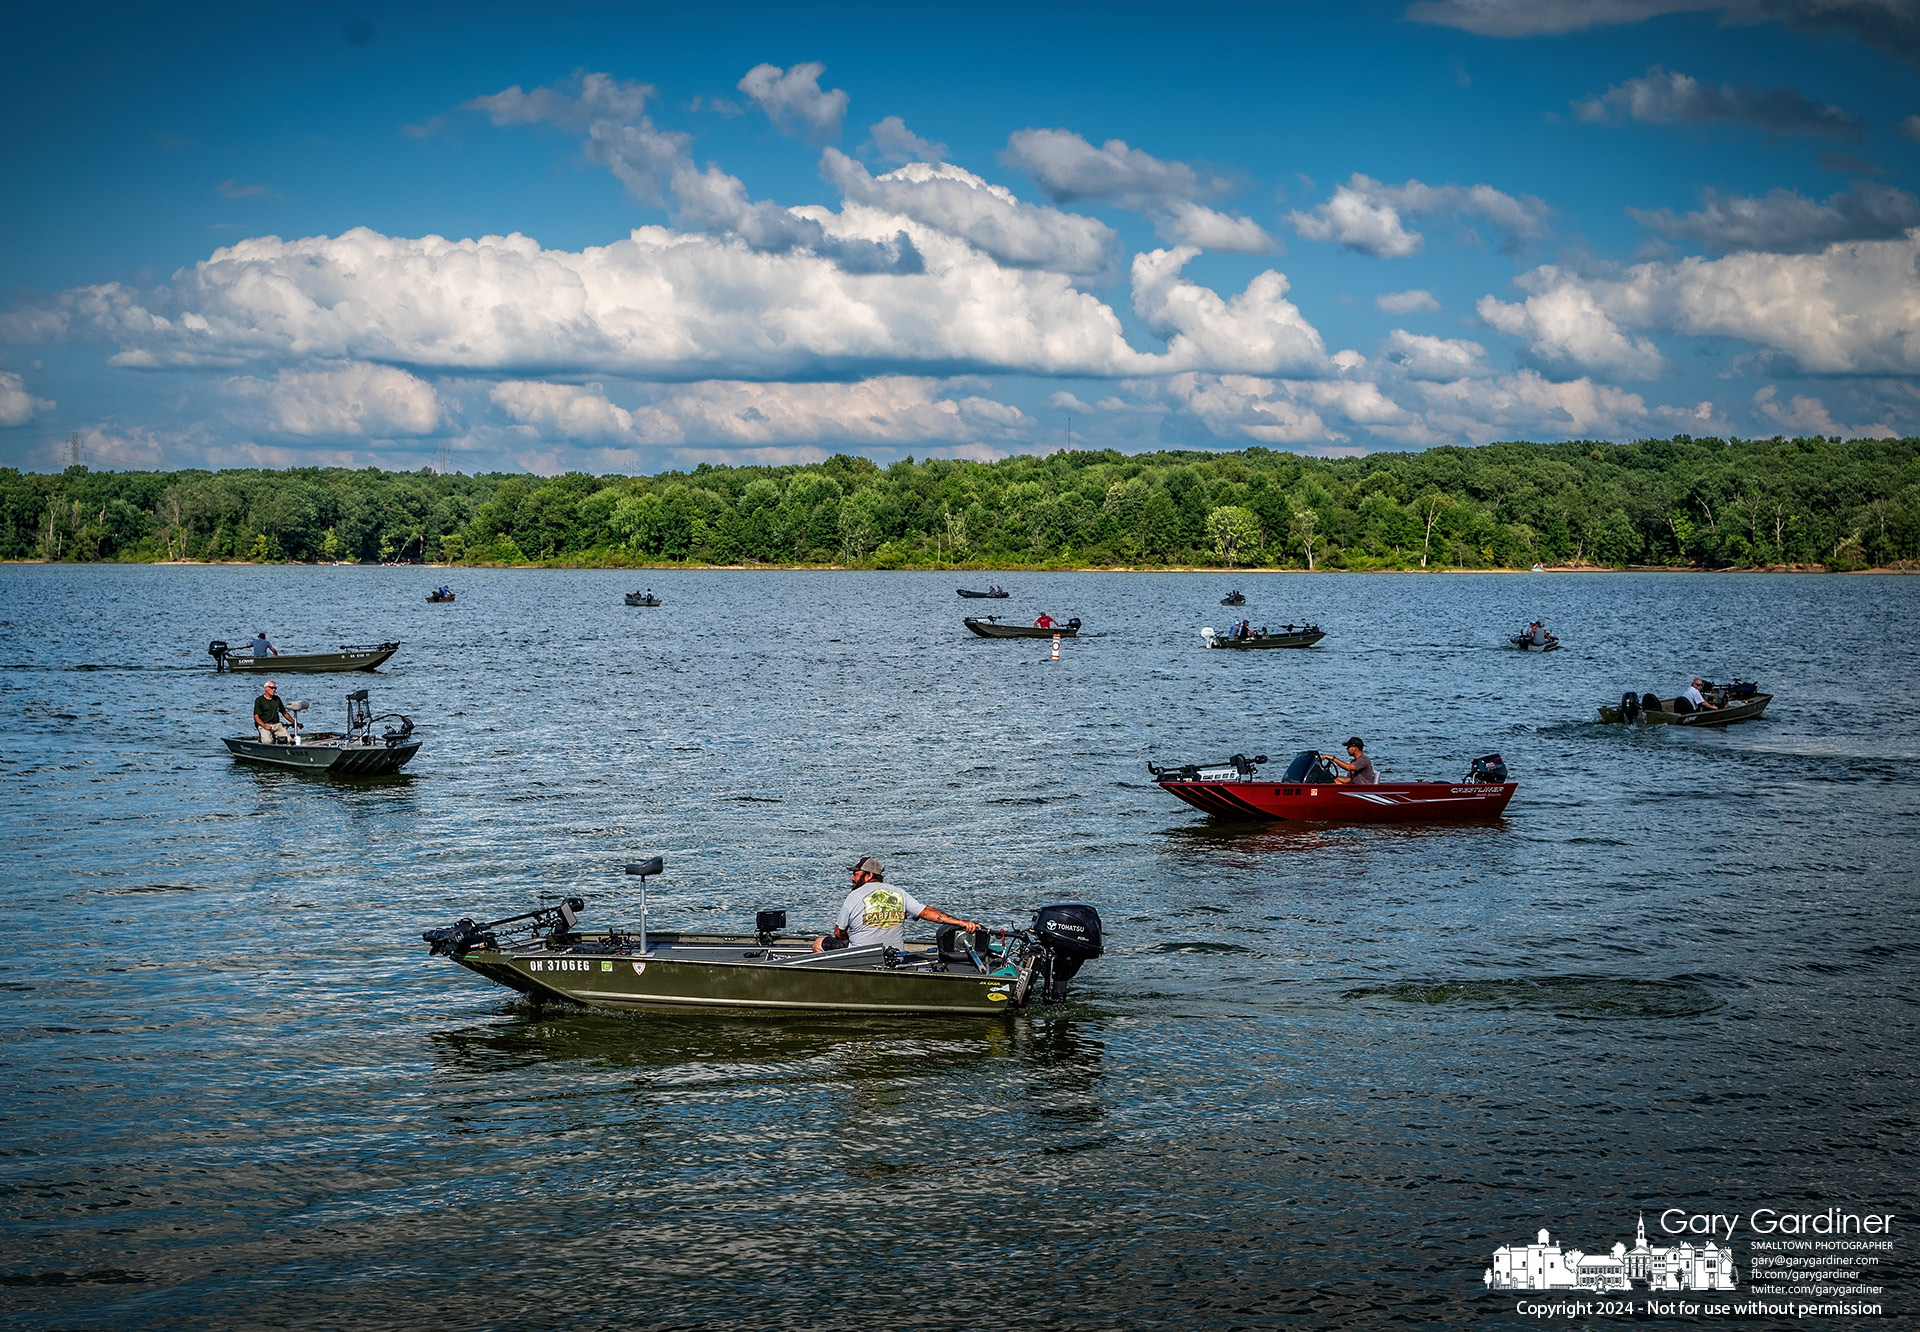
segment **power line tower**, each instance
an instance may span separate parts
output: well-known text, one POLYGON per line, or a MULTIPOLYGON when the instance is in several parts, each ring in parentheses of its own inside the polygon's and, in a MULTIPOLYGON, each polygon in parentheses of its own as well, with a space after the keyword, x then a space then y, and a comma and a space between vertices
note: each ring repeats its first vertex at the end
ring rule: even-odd
POLYGON ((448 447, 444 439, 439 442, 437 464, 438 474, 442 476, 446 475, 448 456, 448 447))
POLYGON ((81 443, 79 434, 76 430, 70 436, 63 447, 64 465, 68 467, 78 466, 81 462, 81 443))

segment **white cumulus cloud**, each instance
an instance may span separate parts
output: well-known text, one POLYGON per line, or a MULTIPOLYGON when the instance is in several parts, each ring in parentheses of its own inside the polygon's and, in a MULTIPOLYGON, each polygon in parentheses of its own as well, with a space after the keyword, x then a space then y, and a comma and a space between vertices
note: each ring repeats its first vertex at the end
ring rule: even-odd
POLYGON ((1701 191, 1702 208, 1679 216, 1667 209, 1648 211, 1631 208, 1627 212, 1645 226, 1720 251, 1747 249, 1797 253, 1822 249, 1838 241, 1893 239, 1920 225, 1920 199, 1905 191, 1870 181, 1858 181, 1847 191, 1836 193, 1822 203, 1787 189, 1776 189, 1761 197, 1724 196, 1709 188, 1701 191))
POLYGON ((28 392, 23 376, 15 373, 0 371, 0 427, 13 427, 27 424, 40 412, 49 411, 56 405, 53 401, 37 397, 28 392))
MULTIPOLYGON (((1482 319, 1500 332, 1526 341, 1532 354, 1547 362, 1641 378, 1657 376, 1665 366, 1658 348, 1648 339, 1634 337, 1622 330, 1590 291, 1575 281, 1557 281, 1550 277, 1538 282, 1538 289, 1518 303, 1505 303, 1490 295, 1481 298, 1476 307, 1482 319)), ((1553 274, 1553 269, 1541 269, 1540 274, 1553 274)))
POLYGON ((711 381, 679 386, 650 386, 648 400, 629 409, 613 404, 600 385, 558 385, 537 381, 509 381, 492 387, 490 400, 505 415, 550 437, 597 439, 644 445, 756 445, 822 444, 856 446, 1019 441, 1033 423, 1017 408, 967 390, 967 383, 912 376, 883 376, 852 383, 767 383, 711 381))
POLYGON ((1506 332, 1543 339, 1536 351, 1599 366, 1652 360, 1651 345, 1629 344, 1621 328, 1640 327, 1702 337, 1729 337, 1790 356, 1809 374, 1920 374, 1920 228, 1897 240, 1849 242, 1809 254, 1736 253, 1717 259, 1696 258, 1636 265, 1611 278, 1584 278, 1548 265, 1520 278, 1522 288, 1532 293, 1522 306, 1505 306, 1489 297, 1481 302, 1482 317, 1506 332))
POLYGON ((1285 297, 1289 285, 1285 276, 1270 269, 1256 276, 1240 294, 1229 299, 1181 277, 1181 269, 1200 252, 1192 246, 1137 254, 1132 265, 1134 310, 1152 331, 1168 339, 1168 361, 1177 366, 1259 374, 1291 373, 1302 376, 1333 372, 1321 335, 1285 297))
POLYGON ((1434 313, 1440 310, 1440 304, 1431 293, 1423 289, 1412 289, 1399 292, 1381 294, 1375 298, 1375 305, 1384 312, 1392 314, 1434 313))
POLYGON ((1836 422, 1820 398, 1796 394, 1785 403, 1778 401, 1778 386, 1767 385, 1756 392, 1751 402, 1756 414, 1782 434, 1847 438, 1895 438, 1901 433, 1885 423, 1851 426, 1836 422))
POLYGON ((821 90, 818 80, 826 68, 821 62, 802 62, 784 70, 775 65, 764 63, 754 66, 737 84, 739 90, 765 111, 775 126, 787 130, 799 129, 816 140, 825 140, 838 136, 849 100, 849 94, 843 90, 821 90))
POLYGON ((1222 252, 1252 254, 1269 253, 1279 248, 1274 239, 1253 220, 1240 216, 1226 214, 1192 201, 1175 200, 1154 214, 1156 234, 1169 243, 1222 252))
POLYGON ((1409 378, 1442 381, 1484 377, 1490 373, 1485 348, 1480 344, 1466 339, 1448 339, 1414 334, 1395 328, 1381 346, 1382 359, 1400 367, 1409 378))
POLYGON ((419 378, 390 366, 357 363, 281 372, 270 382, 246 377, 227 381, 229 396, 262 405, 266 425, 279 433, 298 436, 422 435, 435 431, 442 421, 442 406, 434 389, 419 378))
POLYGON ((1414 179, 1394 187, 1357 172, 1323 203, 1310 210, 1290 212, 1289 219, 1305 239, 1336 242, 1346 248, 1381 258, 1406 258, 1422 248, 1425 238, 1405 226, 1402 216, 1431 214, 1481 217, 1505 234, 1507 250, 1544 233, 1550 210, 1537 197, 1510 195, 1485 184, 1432 186, 1414 179))
POLYGON ((1002 263, 1018 267, 1042 268, 1078 275, 1105 275, 1117 263, 1118 243, 1114 231, 1098 220, 1020 201, 1010 190, 991 184, 961 168, 944 164, 910 163, 875 179, 860 163, 830 147, 822 154, 821 173, 845 198, 889 214, 898 214, 965 240, 1002 263))
POLYGON ((869 129, 874 150, 881 158, 895 163, 920 162, 938 163, 945 160, 950 152, 946 144, 923 139, 908 128, 900 116, 887 116, 869 129))
POLYGON ((1026 172, 1053 201, 1110 200, 1128 208, 1142 208, 1172 200, 1192 200, 1229 192, 1230 182, 1217 174, 1203 171, 1185 163, 1157 158, 1114 138, 1097 148, 1076 133, 1061 129, 1026 129, 1011 134, 1003 159, 1026 172))

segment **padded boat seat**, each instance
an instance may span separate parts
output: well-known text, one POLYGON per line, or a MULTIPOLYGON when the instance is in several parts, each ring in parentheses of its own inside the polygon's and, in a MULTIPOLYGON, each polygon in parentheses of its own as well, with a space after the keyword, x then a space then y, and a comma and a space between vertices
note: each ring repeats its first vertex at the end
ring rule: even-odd
POLYGON ((869 945, 856 948, 852 947, 826 951, 818 954, 811 953, 795 958, 784 960, 781 965, 792 967, 803 967, 856 969, 883 964, 887 945, 869 945))

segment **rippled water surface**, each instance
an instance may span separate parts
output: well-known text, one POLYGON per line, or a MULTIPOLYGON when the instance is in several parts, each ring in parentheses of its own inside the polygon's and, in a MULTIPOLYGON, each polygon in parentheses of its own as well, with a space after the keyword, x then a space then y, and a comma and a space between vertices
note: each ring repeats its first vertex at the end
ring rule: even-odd
POLYGON ((1004 575, 1012 602, 960 602, 954 575, 658 572, 659 610, 622 606, 632 574, 461 571, 455 606, 424 605, 434 571, 345 568, 13 568, 0 569, 0 716, 9 947, 1 954, 0 1304, 15 1327, 691 1327, 759 1321, 822 1327, 1508 1325, 1513 1301, 1480 1288, 1491 1250, 1545 1228, 1602 1249, 1660 1208, 1901 1207, 1914 1196, 1919 581, 1789 576, 1239 576, 1254 623, 1316 618, 1330 635, 1311 652, 1205 652, 1197 629, 1227 623, 1218 575, 1004 575), (625 859, 666 856, 650 905, 655 924, 741 929, 760 906, 824 928, 863 852, 933 905, 1004 922, 1048 900, 1096 903, 1111 939, 1066 1006, 995 1020, 666 1019, 533 1008, 424 950, 421 929, 580 893, 593 923, 634 922, 625 859), (1457 778, 1473 755, 1500 750, 1521 786, 1503 822, 1450 829, 1222 827, 1157 790, 1144 762, 1331 747, 1355 731, 1387 777, 1457 778), (352 687, 417 720, 426 745, 402 779, 352 785, 237 766, 217 740, 245 723, 256 682, 212 673, 204 644, 265 628, 286 651, 397 638, 404 648, 378 675, 289 678, 330 725, 352 687), (1602 727, 1593 710, 1628 687, 1674 693, 1691 674, 1756 678, 1778 695, 1765 720, 1720 732, 1602 727), (959 619, 982 605, 1009 617, 1079 615, 1088 632, 1052 663, 1045 642, 974 640, 959 619), (1545 658, 1496 647, 1537 614, 1570 645, 1545 658))

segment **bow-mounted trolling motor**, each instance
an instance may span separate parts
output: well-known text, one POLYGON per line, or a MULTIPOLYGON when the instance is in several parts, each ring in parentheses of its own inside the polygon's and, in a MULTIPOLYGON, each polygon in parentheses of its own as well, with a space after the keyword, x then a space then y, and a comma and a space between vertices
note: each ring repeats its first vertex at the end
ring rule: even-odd
POLYGON ((583 898, 569 897, 557 905, 485 923, 477 923, 469 918, 462 918, 451 926, 423 932, 422 939, 430 945, 430 956, 446 956, 457 959, 468 953, 482 949, 498 952, 504 940, 509 946, 542 937, 550 947, 567 943, 586 903, 583 898))
POLYGON ((1147 768, 1157 781, 1200 781, 1211 782, 1252 780, 1256 767, 1269 761, 1266 755, 1247 756, 1237 752, 1226 760, 1213 763, 1199 763, 1162 767, 1148 761, 1147 768))
POLYGON ((387 748, 394 748, 408 740, 414 731, 414 725, 407 716, 397 713, 374 715, 371 710, 368 690, 363 688, 347 694, 347 744, 371 746, 376 743, 373 734, 374 725, 379 721, 396 720, 400 723, 399 728, 386 728, 381 735, 381 740, 387 748))

